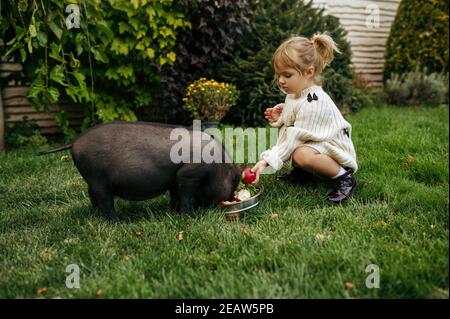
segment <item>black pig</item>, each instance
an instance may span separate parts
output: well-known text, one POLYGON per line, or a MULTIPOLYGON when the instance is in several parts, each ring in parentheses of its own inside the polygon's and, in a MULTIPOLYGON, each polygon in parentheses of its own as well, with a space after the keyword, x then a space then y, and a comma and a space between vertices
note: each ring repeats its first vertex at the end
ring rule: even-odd
POLYGON ((242 168, 232 164, 228 154, 222 144, 215 139, 209 142, 203 141, 198 145, 192 144, 193 134, 203 134, 204 139, 212 137, 201 131, 194 132, 191 128, 185 128, 190 140, 170 140, 171 133, 177 126, 144 122, 112 122, 96 126, 83 133, 71 143, 55 149, 40 153, 39 155, 56 152, 71 148, 73 160, 82 177, 87 183, 90 200, 93 206, 100 209, 108 218, 118 220, 114 207, 113 197, 117 196, 125 199, 138 201, 155 197, 169 190, 171 198, 171 208, 180 213, 190 212, 194 207, 217 204, 222 200, 232 200, 236 188, 239 184, 242 168), (210 163, 201 158, 200 162, 193 163, 194 153, 204 150, 207 143, 212 143, 216 150, 221 150, 220 161, 210 163), (190 161, 177 163, 171 160, 171 151, 176 144, 188 148, 190 161))

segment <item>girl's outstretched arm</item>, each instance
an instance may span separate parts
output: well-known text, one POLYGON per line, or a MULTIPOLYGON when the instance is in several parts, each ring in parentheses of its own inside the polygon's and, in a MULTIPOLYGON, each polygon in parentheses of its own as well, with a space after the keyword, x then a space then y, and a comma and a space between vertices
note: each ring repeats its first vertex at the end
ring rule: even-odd
POLYGON ((268 163, 264 160, 262 160, 255 164, 255 166, 251 169, 256 175, 256 179, 251 183, 253 184, 257 184, 259 181, 260 174, 268 165, 268 163))

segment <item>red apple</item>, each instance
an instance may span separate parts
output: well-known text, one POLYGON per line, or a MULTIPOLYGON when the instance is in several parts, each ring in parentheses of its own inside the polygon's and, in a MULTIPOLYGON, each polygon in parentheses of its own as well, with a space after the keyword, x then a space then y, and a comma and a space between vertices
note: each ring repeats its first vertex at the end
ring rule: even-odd
POLYGON ((252 172, 250 168, 245 168, 242 173, 242 178, 241 178, 243 183, 245 184, 249 184, 253 182, 256 178, 256 173, 252 172))

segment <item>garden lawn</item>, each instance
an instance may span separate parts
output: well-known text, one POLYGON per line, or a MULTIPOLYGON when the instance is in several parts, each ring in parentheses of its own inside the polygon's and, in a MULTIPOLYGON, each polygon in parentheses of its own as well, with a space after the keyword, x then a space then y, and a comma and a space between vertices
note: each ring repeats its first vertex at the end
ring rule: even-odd
POLYGON ((364 109, 347 117, 353 126, 353 139, 357 152, 360 169, 356 175, 361 187, 357 195, 344 205, 332 206, 326 202, 327 184, 304 187, 277 182, 274 175, 263 175, 261 184, 266 190, 262 203, 238 222, 230 224, 217 209, 205 209, 181 218, 168 209, 169 199, 168 194, 142 203, 116 199, 117 210, 123 223, 111 224, 100 213, 91 210, 86 185, 71 161, 60 161, 69 151, 40 157, 35 156, 37 149, 30 148, 0 154, 0 298, 50 298, 297 298, 448 298, 449 225, 448 142, 449 135, 448 106, 437 108, 403 108, 385 107, 364 109), (80 289, 66 288, 66 266, 76 263, 80 269, 80 289), (371 264, 379 266, 380 288, 368 288, 366 267, 371 264), (178 240, 178 231, 183 231, 183 240, 178 240))

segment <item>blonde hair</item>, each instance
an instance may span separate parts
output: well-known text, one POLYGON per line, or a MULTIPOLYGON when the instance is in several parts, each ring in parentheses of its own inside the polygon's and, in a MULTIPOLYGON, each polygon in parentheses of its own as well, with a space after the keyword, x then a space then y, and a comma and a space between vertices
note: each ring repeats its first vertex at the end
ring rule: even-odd
POLYGON ((334 57, 334 51, 341 53, 333 39, 329 35, 325 34, 316 34, 310 39, 303 37, 293 37, 287 40, 280 45, 275 52, 272 58, 272 66, 276 72, 274 81, 279 85, 278 81, 279 75, 277 71, 282 67, 288 67, 296 69, 302 75, 304 75, 308 67, 313 66, 314 68, 314 73, 313 80, 317 85, 321 84, 323 79, 321 75, 323 69, 333 61, 334 57))

